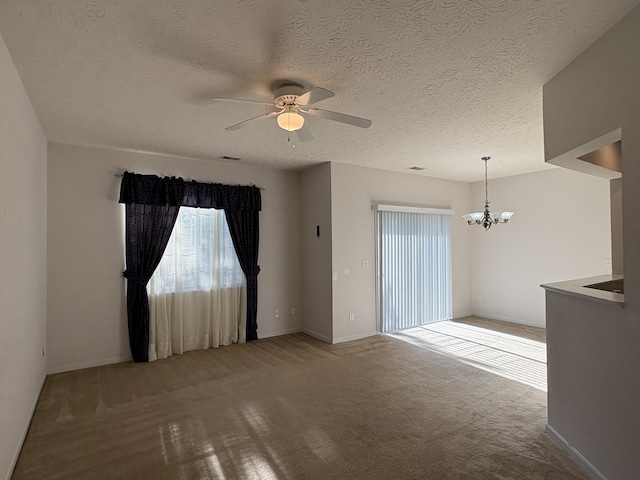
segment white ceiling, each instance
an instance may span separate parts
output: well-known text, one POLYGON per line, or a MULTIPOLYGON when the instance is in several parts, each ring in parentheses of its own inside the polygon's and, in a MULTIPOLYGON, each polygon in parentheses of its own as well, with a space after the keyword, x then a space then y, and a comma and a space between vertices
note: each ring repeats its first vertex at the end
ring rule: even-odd
POLYGON ((490 178, 544 169, 542 119, 542 85, 636 5, 639 0, 322 0, 218 0, 1 0, 0 29, 48 139, 52 141, 163 153, 212 160, 224 155, 242 158, 241 162, 294 170, 327 160, 407 172, 411 165, 426 168, 418 174, 464 181, 482 180, 484 172, 480 156, 491 155, 490 178), (372 119, 372 128, 362 129, 316 118, 307 119, 314 141, 292 145, 272 117, 254 121, 238 131, 225 131, 224 127, 268 111, 260 105, 211 102, 211 97, 228 96, 270 101, 272 86, 283 80, 296 81, 307 89, 320 86, 337 94, 315 106, 372 119))

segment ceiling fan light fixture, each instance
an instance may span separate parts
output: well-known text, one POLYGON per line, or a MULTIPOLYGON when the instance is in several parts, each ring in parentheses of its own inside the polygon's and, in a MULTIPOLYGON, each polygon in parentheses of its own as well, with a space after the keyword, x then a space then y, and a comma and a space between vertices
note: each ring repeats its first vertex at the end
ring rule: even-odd
POLYGON ((287 108, 284 112, 278 115, 277 120, 278 125, 283 129, 289 131, 295 131, 300 129, 304 124, 304 120, 303 116, 298 113, 292 108, 287 108))

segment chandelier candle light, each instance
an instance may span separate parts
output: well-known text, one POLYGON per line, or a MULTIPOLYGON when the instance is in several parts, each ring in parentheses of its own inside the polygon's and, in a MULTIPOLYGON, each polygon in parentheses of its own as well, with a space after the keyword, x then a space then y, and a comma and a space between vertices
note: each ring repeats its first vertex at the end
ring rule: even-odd
POLYGON ((464 214, 463 218, 467 221, 468 225, 482 225, 487 230, 494 224, 503 223, 507 223, 508 221, 515 212, 490 212, 489 208, 488 191, 487 163, 490 157, 482 157, 482 159, 485 163, 485 203, 483 212, 479 212, 464 214))

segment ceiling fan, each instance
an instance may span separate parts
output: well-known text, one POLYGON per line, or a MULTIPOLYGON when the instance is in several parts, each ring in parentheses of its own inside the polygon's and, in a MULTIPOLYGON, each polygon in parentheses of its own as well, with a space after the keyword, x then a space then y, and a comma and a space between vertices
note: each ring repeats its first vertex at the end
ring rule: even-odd
POLYGON ((309 115, 363 128, 371 127, 372 120, 317 108, 311 106, 323 100, 333 97, 334 93, 323 88, 317 87, 305 92, 302 86, 295 84, 286 84, 274 90, 274 99, 272 103, 267 103, 262 101, 225 97, 217 97, 211 100, 216 101, 222 101, 256 103, 269 107, 271 111, 248 119, 225 128, 229 131, 238 130, 251 121, 266 117, 276 117, 278 125, 283 129, 290 132, 294 130, 302 142, 314 139, 305 124, 304 115, 309 115))

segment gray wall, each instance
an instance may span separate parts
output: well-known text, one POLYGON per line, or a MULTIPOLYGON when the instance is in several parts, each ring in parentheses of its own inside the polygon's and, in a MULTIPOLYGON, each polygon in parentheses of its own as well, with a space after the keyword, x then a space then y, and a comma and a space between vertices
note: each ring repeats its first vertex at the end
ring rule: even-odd
POLYGON ((328 162, 306 170, 301 173, 301 183, 300 202, 302 206, 301 231, 300 235, 302 246, 303 331, 326 342, 331 343, 333 338, 332 311, 332 281, 331 272, 332 258, 331 173, 332 165, 328 162), (316 229, 319 225, 321 235, 316 237, 316 229))
POLYGON ((371 206, 373 201, 424 205, 456 210, 451 222, 452 250, 453 308, 454 318, 470 314, 470 298, 471 286, 469 274, 470 257, 472 249, 470 228, 460 217, 470 206, 470 185, 465 183, 344 164, 333 164, 331 172, 331 191, 333 242, 332 258, 333 280, 333 342, 340 342, 376 333, 374 213, 371 206), (368 267, 362 268, 362 259, 368 260, 368 267), (349 321, 349 313, 354 313, 354 322, 349 321))
MULTIPOLYGON (((491 209, 497 211, 509 210, 516 212, 508 224, 493 226, 488 232, 480 227, 473 227, 471 280, 472 286, 472 310, 475 315, 541 327, 545 327, 545 313, 544 292, 540 284, 611 273, 611 250, 609 180, 560 168, 545 171, 490 180, 489 195, 491 209)), ((484 196, 484 181, 473 184, 474 208, 481 209, 484 196)))
POLYGON ((43 382, 46 369, 46 170, 46 140, 2 38, 0 36, 0 478, 8 478, 15 462, 43 382))
POLYGON ((260 227, 258 336, 263 337, 300 331, 302 323, 300 314, 291 315, 291 307, 299 309, 301 305, 300 266, 301 256, 299 235, 300 229, 299 189, 298 174, 270 169, 253 167, 217 161, 205 161, 87 147, 49 143, 48 199, 48 282, 51 287, 48 302, 48 320, 49 372, 55 372, 127 360, 130 356, 127 333, 124 282, 121 273, 124 268, 124 207, 118 203, 120 179, 113 174, 126 170, 141 173, 180 176, 198 181, 237 184, 255 184, 265 188, 262 193, 263 207, 260 217, 260 227), (274 318, 274 309, 280 309, 280 317, 274 318))
MULTIPOLYGON (((560 392, 549 392, 549 408, 563 407, 562 411, 554 410, 558 416, 549 419, 552 426, 609 480, 640 478, 640 354, 640 217, 637 212, 640 201, 640 100, 638 93, 640 78, 640 6, 636 8, 543 87, 546 159, 550 160, 619 128, 622 132, 622 192, 625 307, 615 319, 605 314, 599 315, 599 330, 593 328, 593 319, 577 326, 576 336, 590 336, 597 340, 585 354, 593 360, 564 377, 583 389, 579 398, 567 398, 560 392), (552 424, 564 414, 578 416, 570 423, 552 424), (607 335, 597 336, 604 329, 607 335)), ((556 374, 550 364, 550 375, 556 374)))
POLYGON ((319 338, 335 343, 376 334, 374 213, 371 207, 373 202, 416 204, 453 209, 452 235, 453 313, 455 318, 473 313, 491 318, 545 327, 544 293, 539 284, 611 272, 611 255, 609 199, 609 184, 607 180, 559 168, 536 173, 490 180, 490 199, 497 209, 512 209, 517 212, 510 224, 495 226, 487 232, 479 226, 468 226, 460 214, 481 209, 484 196, 484 182, 470 184, 331 162, 302 172, 302 189, 303 297, 305 330, 319 338), (322 237, 315 239, 315 227, 321 223, 322 237), (539 222, 541 213, 548 218, 544 223, 539 222), (349 313, 354 313, 354 322, 349 321, 349 313), (368 267, 362 267, 362 260, 368 260, 368 267))

